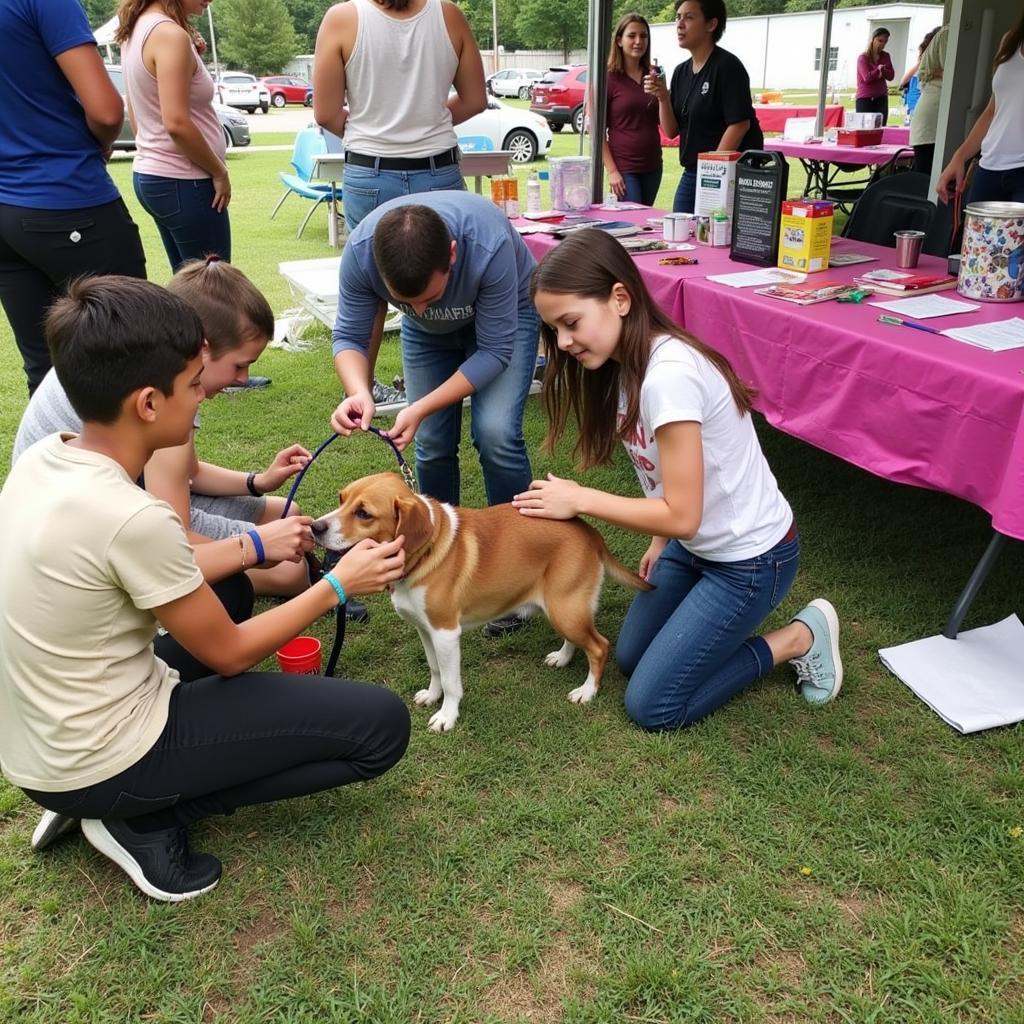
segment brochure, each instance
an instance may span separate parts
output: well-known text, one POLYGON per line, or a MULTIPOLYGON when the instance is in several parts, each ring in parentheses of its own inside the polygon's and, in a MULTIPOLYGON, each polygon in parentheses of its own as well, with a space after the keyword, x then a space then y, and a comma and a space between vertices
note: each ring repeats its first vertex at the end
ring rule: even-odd
POLYGON ((820 281, 816 280, 802 283, 781 283, 762 288, 755 289, 754 293, 802 305, 810 305, 835 299, 852 288, 849 284, 829 280, 820 281))

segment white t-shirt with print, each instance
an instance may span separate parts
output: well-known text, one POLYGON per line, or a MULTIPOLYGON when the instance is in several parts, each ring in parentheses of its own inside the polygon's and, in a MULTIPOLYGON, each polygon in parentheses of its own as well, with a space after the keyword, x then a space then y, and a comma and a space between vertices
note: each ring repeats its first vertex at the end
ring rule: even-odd
MULTIPOLYGON (((698 422, 701 426, 704 471, 702 520, 696 536, 682 543, 687 550, 710 561, 731 562, 760 555, 775 546, 786 534, 793 520, 792 510, 781 492, 760 447, 750 415, 740 414, 725 378, 705 356, 678 338, 663 336, 655 339, 641 389, 639 416, 634 434, 625 441, 626 450, 635 468, 645 496, 663 497, 663 481, 655 434, 658 428, 672 422, 698 422)), ((619 394, 619 421, 625 413, 625 395, 619 394)))

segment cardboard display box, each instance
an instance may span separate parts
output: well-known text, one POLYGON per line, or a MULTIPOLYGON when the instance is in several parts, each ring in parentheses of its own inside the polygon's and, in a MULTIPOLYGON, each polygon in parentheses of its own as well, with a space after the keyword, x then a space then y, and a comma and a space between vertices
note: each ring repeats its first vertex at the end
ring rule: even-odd
POLYGON ((825 201, 805 200, 788 200, 782 203, 782 212, 778 258, 778 266, 792 270, 811 273, 828 270, 833 220, 833 203, 825 201))

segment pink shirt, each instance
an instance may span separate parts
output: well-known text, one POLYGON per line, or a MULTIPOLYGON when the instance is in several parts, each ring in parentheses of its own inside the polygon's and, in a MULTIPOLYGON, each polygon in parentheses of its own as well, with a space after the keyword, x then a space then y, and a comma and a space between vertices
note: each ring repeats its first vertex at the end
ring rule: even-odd
POLYGON ((894 80, 895 74, 891 59, 887 52, 882 51, 877 64, 872 61, 866 53, 861 53, 857 60, 857 78, 856 99, 878 98, 888 95, 888 83, 894 80))
MULTIPOLYGON (((161 22, 177 23, 163 14, 152 12, 140 17, 122 49, 122 59, 126 92, 132 106, 136 128, 136 154, 133 165, 135 172, 177 179, 193 179, 210 178, 209 174, 181 152, 163 125, 156 78, 146 67, 142 57, 144 45, 150 33, 161 22)), ((224 136, 212 105, 215 93, 213 80, 194 48, 195 68, 189 87, 189 105, 191 118, 216 156, 223 160, 226 146, 224 136)))

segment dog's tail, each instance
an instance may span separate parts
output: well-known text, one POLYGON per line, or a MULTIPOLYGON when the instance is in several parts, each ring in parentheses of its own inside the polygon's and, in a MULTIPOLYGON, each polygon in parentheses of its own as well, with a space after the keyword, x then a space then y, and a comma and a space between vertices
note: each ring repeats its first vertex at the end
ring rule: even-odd
POLYGON ((615 557, 606 545, 602 543, 602 561, 610 575, 623 585, 638 591, 650 591, 657 588, 633 571, 615 557))

